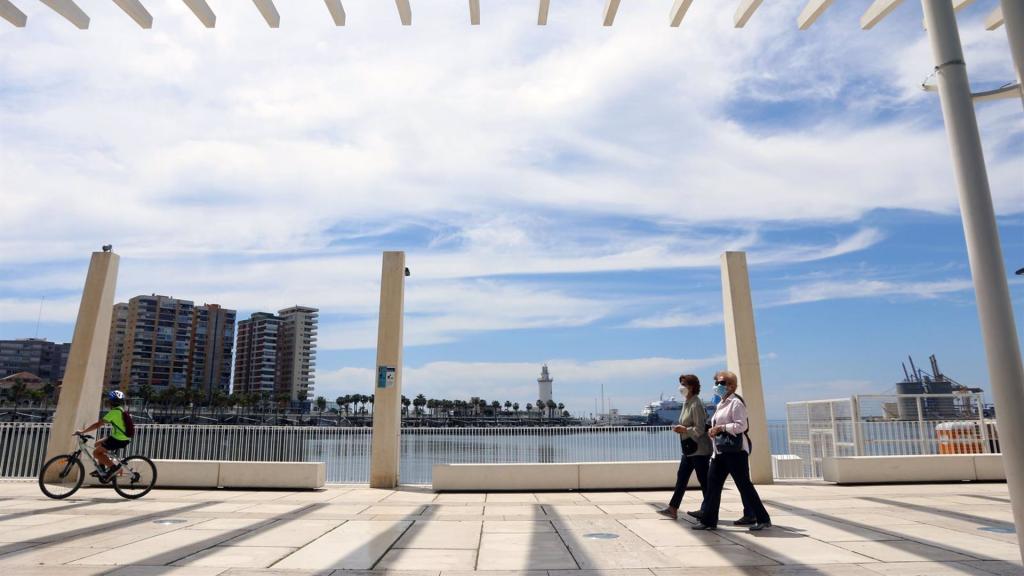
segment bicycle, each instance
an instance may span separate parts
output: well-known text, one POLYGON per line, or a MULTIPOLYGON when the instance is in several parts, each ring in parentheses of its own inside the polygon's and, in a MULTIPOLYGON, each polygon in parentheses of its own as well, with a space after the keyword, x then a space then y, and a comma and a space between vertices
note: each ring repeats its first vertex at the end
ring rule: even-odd
POLYGON ((111 458, 115 465, 105 474, 99 473, 100 467, 86 444, 93 436, 75 432, 79 445, 78 449, 72 453, 56 456, 45 463, 41 469, 38 481, 41 490, 47 497, 55 499, 64 499, 75 493, 83 484, 85 477, 84 465, 81 458, 83 453, 88 457, 97 471, 97 477, 102 486, 110 483, 118 494, 127 499, 135 499, 140 498, 149 492, 155 484, 157 476, 156 466, 149 458, 139 455, 129 456, 123 459, 112 453, 111 458))

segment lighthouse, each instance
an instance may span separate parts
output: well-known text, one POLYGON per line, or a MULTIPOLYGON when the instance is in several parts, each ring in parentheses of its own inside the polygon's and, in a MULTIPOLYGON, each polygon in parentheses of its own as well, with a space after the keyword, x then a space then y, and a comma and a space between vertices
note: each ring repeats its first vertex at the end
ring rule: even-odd
POLYGON ((552 387, 553 381, 549 374, 548 367, 545 363, 542 367, 541 377, 537 379, 538 385, 538 399, 542 400, 545 402, 552 400, 552 387))

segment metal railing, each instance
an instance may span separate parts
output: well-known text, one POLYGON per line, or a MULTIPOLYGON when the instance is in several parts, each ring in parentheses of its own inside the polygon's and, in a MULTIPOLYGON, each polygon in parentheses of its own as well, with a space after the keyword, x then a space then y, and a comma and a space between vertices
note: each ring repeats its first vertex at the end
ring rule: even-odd
POLYGON ((932 394, 862 395, 839 399, 787 403, 787 427, 790 452, 802 460, 805 478, 822 477, 822 460, 829 457, 926 455, 1000 452, 994 420, 985 418, 982 394, 967 394, 932 394))
MULTIPOLYGON (((433 465, 445 463, 528 463, 609 462, 675 460, 680 457, 680 440, 669 426, 649 427, 406 428, 402 430, 400 471, 403 484, 430 484, 433 465)), ((158 459, 250 461, 321 461, 326 463, 328 483, 368 483, 372 428, 139 424, 129 451, 158 459)), ((43 461, 50 424, 26 423, 0 423, 0 478, 34 478, 43 461)), ((786 446, 785 424, 773 422, 769 426, 772 449, 786 446)))

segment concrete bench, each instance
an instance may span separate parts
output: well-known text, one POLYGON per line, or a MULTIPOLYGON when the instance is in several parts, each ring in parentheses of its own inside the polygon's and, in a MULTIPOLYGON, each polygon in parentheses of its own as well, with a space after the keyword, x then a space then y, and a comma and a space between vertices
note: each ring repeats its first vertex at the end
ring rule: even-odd
POLYGON ((824 458, 822 462, 823 480, 843 484, 921 482, 988 481, 1006 481, 1001 454, 957 454, 953 455, 872 456, 824 458))
MULTIPOLYGON (((642 462, 553 463, 549 464, 435 464, 432 470, 432 487, 434 491, 521 491, 544 490, 576 490, 673 488, 675 484, 679 461, 649 461, 642 462)), ((688 485, 693 488, 699 488, 696 475, 692 474, 688 485)))
POLYGON ((326 465, 322 462, 255 462, 188 460, 153 460, 157 468, 157 487, 229 488, 319 489, 326 484, 326 465))

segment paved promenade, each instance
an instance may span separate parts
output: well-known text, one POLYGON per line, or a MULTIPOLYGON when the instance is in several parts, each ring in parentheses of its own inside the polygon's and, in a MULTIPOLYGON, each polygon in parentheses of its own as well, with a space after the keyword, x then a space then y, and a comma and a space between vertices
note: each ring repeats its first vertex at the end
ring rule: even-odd
MULTIPOLYGON (((254 574, 325 574, 364 576, 369 572, 402 571, 388 576, 469 576, 467 570, 495 576, 874 576, 1021 575, 1024 571, 1020 564, 1005 484, 967 484, 843 487, 820 484, 782 484, 759 489, 776 523, 773 529, 757 534, 729 526, 712 533, 691 531, 688 521, 662 519, 653 511, 669 497, 666 492, 436 494, 413 488, 391 491, 337 485, 318 492, 157 490, 140 501, 126 501, 106 489, 84 489, 65 502, 45 499, 33 482, 0 482, 0 575, 235 576, 254 574)), ((723 521, 741 515, 737 493, 729 487, 723 500, 723 521)), ((699 499, 688 496, 683 508, 693 508, 699 499)))

